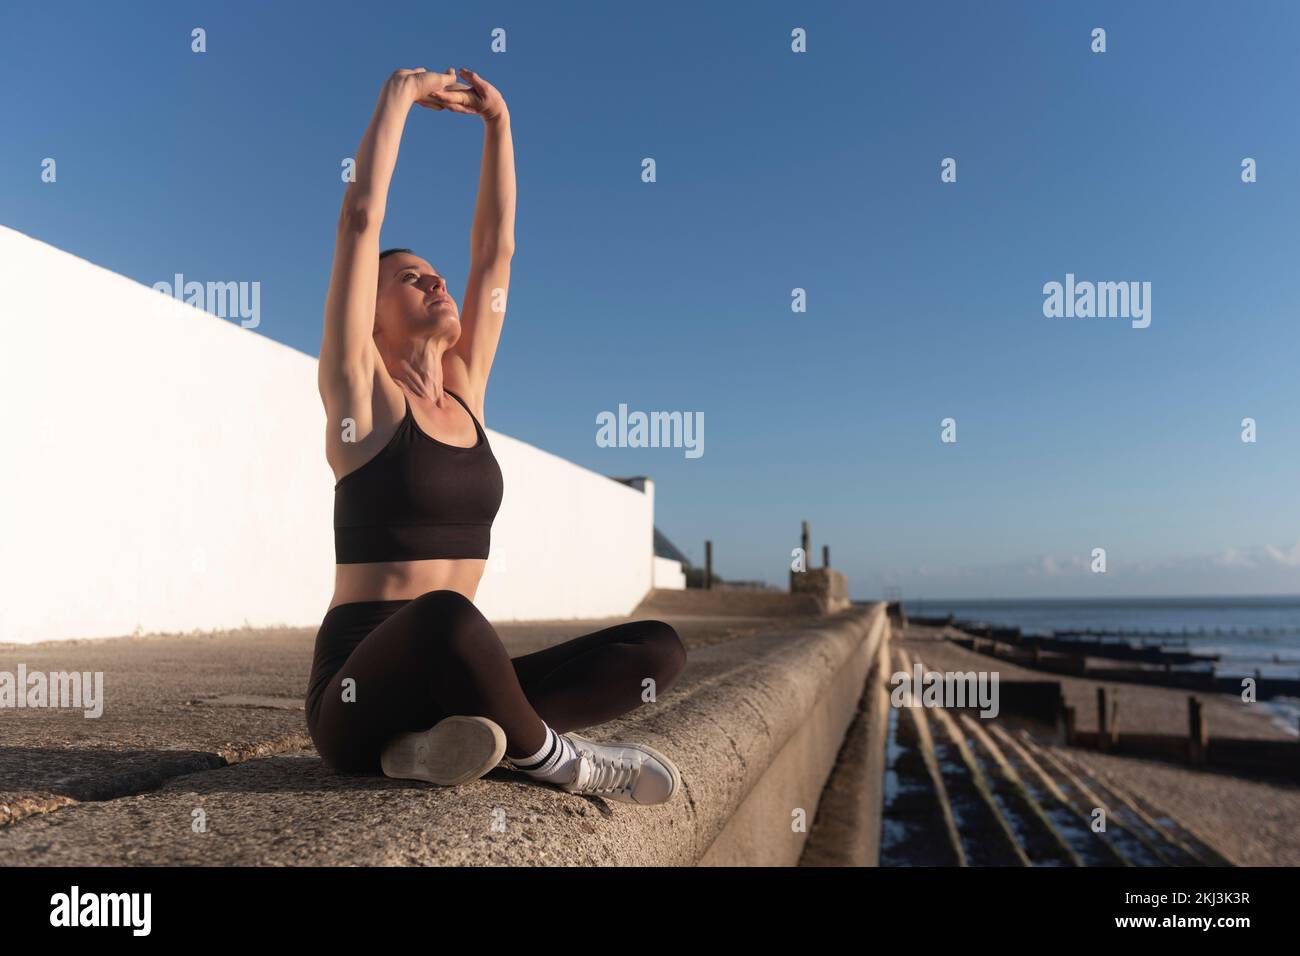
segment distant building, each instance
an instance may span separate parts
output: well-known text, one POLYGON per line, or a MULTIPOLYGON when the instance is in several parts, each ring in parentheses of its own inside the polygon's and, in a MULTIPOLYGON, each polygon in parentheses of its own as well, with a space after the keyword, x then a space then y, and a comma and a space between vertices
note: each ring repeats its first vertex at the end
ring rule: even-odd
POLYGON ((680 562, 684 569, 691 567, 690 560, 655 526, 654 531, 654 552, 657 557, 680 562))

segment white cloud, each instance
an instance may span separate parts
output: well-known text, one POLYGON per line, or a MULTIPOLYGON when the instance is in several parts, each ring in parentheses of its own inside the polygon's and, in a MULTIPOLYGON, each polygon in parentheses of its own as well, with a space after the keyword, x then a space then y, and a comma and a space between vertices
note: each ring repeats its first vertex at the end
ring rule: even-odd
POLYGON ((1278 564, 1288 567, 1300 566, 1300 540, 1286 551, 1269 545, 1264 546, 1264 550, 1271 559, 1278 564))
POLYGON ((887 572, 892 583, 906 590, 949 590, 951 597, 965 592, 973 596, 995 594, 1005 596, 1039 593, 1050 596, 1087 595, 1119 585, 1129 594, 1190 593, 1294 593, 1299 591, 1300 543, 1288 546, 1260 545, 1230 546, 1219 552, 1185 556, 1144 557, 1128 561, 1112 550, 1108 556, 1107 575, 1092 575, 1089 555, 1074 554, 1064 555, 1043 554, 1019 560, 978 565, 965 564, 946 568, 929 563, 906 570, 894 568, 887 572))
POLYGON ((1239 549, 1234 547, 1230 547, 1212 559, 1213 564, 1220 567, 1255 567, 1256 563, 1250 556, 1239 549))

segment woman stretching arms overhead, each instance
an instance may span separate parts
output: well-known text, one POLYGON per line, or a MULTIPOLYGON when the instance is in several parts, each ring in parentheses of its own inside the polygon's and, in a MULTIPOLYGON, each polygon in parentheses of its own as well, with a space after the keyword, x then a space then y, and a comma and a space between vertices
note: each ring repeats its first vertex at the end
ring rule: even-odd
POLYGON ((485 389, 502 328, 514 242, 515 180, 509 111, 499 91, 476 74, 402 69, 386 80, 356 156, 356 176, 343 198, 325 310, 317 385, 327 413, 326 457, 336 477, 334 514, 336 570, 335 592, 318 631, 306 700, 307 728, 324 762, 337 772, 376 773, 449 785, 476 779, 500 764, 566 790, 638 804, 664 803, 681 786, 678 770, 664 754, 637 742, 601 744, 569 731, 603 723, 638 707, 647 677, 661 695, 676 681, 687 655, 673 627, 656 619, 619 624, 513 660, 473 600, 489 554, 490 530, 503 496, 502 474, 484 431, 485 389), (412 105, 479 116, 484 124, 484 147, 470 243, 471 262, 461 310, 437 270, 407 248, 380 252, 380 232, 404 123, 412 105))

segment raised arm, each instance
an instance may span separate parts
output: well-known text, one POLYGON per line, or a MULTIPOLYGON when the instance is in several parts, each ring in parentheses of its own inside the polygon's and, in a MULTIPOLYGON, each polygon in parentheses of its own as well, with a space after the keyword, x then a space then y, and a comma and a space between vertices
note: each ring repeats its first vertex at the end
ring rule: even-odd
POLYGON ((317 384, 327 402, 343 388, 353 390, 359 387, 368 393, 378 356, 373 340, 378 278, 379 236, 386 208, 387 196, 407 115, 413 103, 433 105, 429 94, 455 84, 454 74, 414 70, 397 70, 385 83, 356 155, 356 175, 345 191, 337 226, 335 252, 325 305, 317 384))
POLYGON ((500 92, 472 71, 461 70, 462 80, 472 88, 466 93, 449 86, 428 97, 451 111, 477 114, 484 122, 483 154, 470 242, 470 269, 461 311, 461 336, 444 357, 446 378, 475 397, 482 414, 486 386, 503 327, 514 244, 516 185, 510 115, 500 92))

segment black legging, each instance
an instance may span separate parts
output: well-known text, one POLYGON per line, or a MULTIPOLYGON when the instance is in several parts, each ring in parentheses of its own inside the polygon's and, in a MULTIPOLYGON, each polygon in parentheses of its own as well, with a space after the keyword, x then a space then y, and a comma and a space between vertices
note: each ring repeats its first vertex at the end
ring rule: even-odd
POLYGON ((671 687, 686 664, 686 652, 674 628, 659 620, 643 620, 615 625, 512 660, 493 627, 470 600, 453 590, 435 590, 412 599, 346 603, 329 608, 318 631, 306 700, 307 729, 323 761, 336 772, 380 773, 380 750, 398 732, 426 729, 453 714, 488 716, 505 730, 509 758, 533 755, 546 743, 542 721, 558 732, 580 729, 613 719, 641 705, 645 678, 653 678, 656 701, 671 687), (352 678, 355 700, 344 700, 343 681, 352 678))

